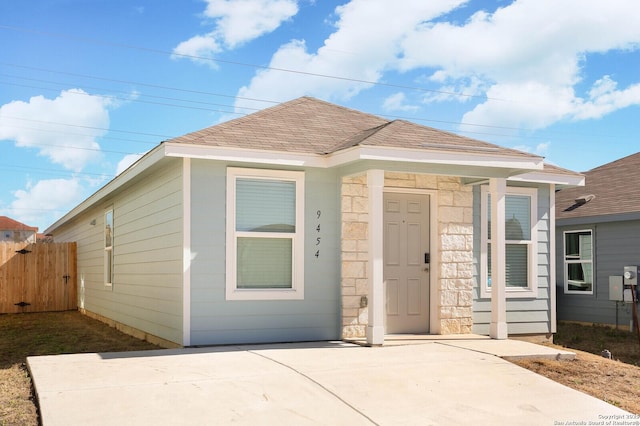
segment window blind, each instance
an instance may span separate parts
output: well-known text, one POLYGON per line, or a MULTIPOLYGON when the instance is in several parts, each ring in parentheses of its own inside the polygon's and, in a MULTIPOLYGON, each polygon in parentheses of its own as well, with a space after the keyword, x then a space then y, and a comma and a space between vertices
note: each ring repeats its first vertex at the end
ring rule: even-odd
POLYGON ((292 181, 264 180, 260 179, 240 178, 236 180, 236 231, 268 232, 295 232, 295 196, 296 184, 292 181))
MULTIPOLYGON (((505 236, 506 240, 531 240, 531 202, 530 197, 526 196, 510 195, 505 196, 505 236)), ((488 203, 487 207, 488 217, 488 238, 491 239, 491 195, 488 193, 488 203)))

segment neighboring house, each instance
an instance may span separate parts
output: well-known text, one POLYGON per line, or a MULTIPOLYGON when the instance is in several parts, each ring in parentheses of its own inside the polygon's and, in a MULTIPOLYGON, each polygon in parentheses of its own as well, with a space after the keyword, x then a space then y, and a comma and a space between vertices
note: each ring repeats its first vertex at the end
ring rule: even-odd
POLYGON ((37 239, 37 235, 38 227, 31 227, 6 216, 0 216, 0 242, 18 242, 35 243, 37 239))
POLYGON ((544 164, 541 157, 400 120, 390 120, 305 97, 161 143, 144 157, 47 229, 57 241, 78 242, 79 307, 92 316, 139 330, 169 346, 365 338, 370 345, 382 344, 389 333, 483 333, 499 339, 516 334, 548 335, 555 331, 554 221, 552 211, 556 186, 583 184, 583 175, 544 164))
MULTIPOLYGON (((610 294, 610 277, 622 277, 625 266, 640 265, 640 152, 585 172, 586 186, 579 188, 569 188, 559 191, 556 196, 557 242, 557 265, 558 319, 563 320, 629 326, 632 313, 632 303, 618 302, 616 294, 610 294)), ((613 282, 614 286, 620 290, 620 286, 613 282)))

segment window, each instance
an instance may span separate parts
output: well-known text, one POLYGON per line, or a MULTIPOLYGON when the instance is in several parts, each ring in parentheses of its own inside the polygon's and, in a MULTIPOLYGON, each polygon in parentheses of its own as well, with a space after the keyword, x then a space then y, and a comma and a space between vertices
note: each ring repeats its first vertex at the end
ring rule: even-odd
POLYGON ((113 210, 109 210, 105 212, 104 221, 105 226, 104 229, 104 275, 105 285, 112 286, 114 273, 114 264, 113 253, 114 229, 113 210))
MULTIPOLYGON (((537 297, 537 190, 533 188, 524 188, 508 187, 505 199, 505 268, 507 297, 537 297)), ((491 195, 486 187, 482 187, 481 224, 481 271, 482 280, 481 297, 491 297, 491 195)))
POLYGON ((592 230, 579 230, 577 231, 568 231, 564 232, 564 274, 565 282, 564 289, 566 294, 593 294, 593 265, 592 261, 593 257, 592 234, 592 230))
POLYGON ((304 172, 229 168, 227 174, 227 263, 226 296, 228 300, 289 299, 303 299, 304 225, 304 172))

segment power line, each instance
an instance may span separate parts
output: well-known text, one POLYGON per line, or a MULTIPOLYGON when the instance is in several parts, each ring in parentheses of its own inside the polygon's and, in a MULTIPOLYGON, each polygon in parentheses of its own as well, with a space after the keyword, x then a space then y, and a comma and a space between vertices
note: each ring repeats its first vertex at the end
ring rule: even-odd
POLYGON ((82 74, 29 66, 4 62, 0 62, 0 65, 22 69, 26 69, 35 71, 65 75, 73 77, 77 77, 117 83, 133 85, 158 89, 194 94, 213 96, 236 99, 274 104, 274 105, 281 102, 279 101, 268 100, 238 96, 192 89, 179 88, 168 86, 147 83, 135 81, 118 79, 82 74))
MULTIPOLYGON (((73 94, 94 97, 99 97, 112 100, 118 100, 126 102, 131 102, 151 104, 156 105, 205 111, 244 115, 244 113, 239 113, 239 112, 207 108, 183 105, 149 101, 132 97, 125 98, 111 95, 94 95, 89 93, 79 92, 75 92, 73 94)), ((223 106, 233 108, 233 106, 221 104, 217 104, 205 102, 189 100, 185 100, 174 98, 149 95, 142 95, 144 96, 152 98, 173 100, 178 101, 193 103, 205 104, 223 106)), ((11 85, 11 86, 31 88, 42 90, 55 91, 61 90, 58 89, 36 86, 14 83, 0 81, 0 84, 11 85)), ((258 108, 242 107, 245 109, 250 109, 254 111, 258 111, 258 108)), ((83 86, 83 89, 92 87, 83 86)), ((117 92, 131 94, 126 92, 116 91, 117 92)), ((55 84, 63 84, 61 83, 52 83, 55 84)), ((37 79, 29 79, 33 81, 37 79)))
MULTIPOLYGON (((127 84, 186 93, 231 98, 279 105, 280 101, 236 96, 212 92, 179 88, 168 86, 151 84, 135 81, 109 78, 84 74, 73 73, 43 68, 0 62, 0 65, 51 73, 118 83, 127 84)), ((458 126, 462 125, 467 126, 518 131, 519 132, 531 132, 539 130, 519 127, 500 126, 456 121, 438 120, 412 116, 405 116, 381 113, 372 113, 372 114, 393 119, 400 119, 430 123, 448 124, 458 126)), ((510 135, 504 135, 492 133, 464 131, 457 129, 453 129, 455 133, 473 134, 504 137, 510 135)), ((145 96, 155 98, 163 98, 185 102, 196 103, 201 102, 191 100, 142 94, 145 96)), ((240 112, 222 110, 204 109, 208 111, 242 115, 248 115, 240 112)), ((540 139, 541 137, 524 136, 520 135, 519 139, 540 139)), ((243 107, 239 108, 255 111, 261 110, 259 108, 243 107)), ((167 106, 174 106, 184 108, 191 108, 185 106, 169 104, 161 104, 167 106)), ((616 137, 615 135, 608 134, 597 136, 609 138, 616 137)), ((228 105, 210 103, 213 105, 235 107, 228 105)), ((143 101, 139 101, 141 102, 154 104, 153 102, 143 101)), ((47 80, 31 79, 37 81, 45 81, 47 80)), ((65 83, 51 82, 54 84, 63 84, 65 83)), ((570 135, 573 133, 563 133, 563 135, 570 135)), ((130 99, 123 99, 126 101, 133 101, 130 99)), ((127 93, 129 92, 116 91, 116 92, 127 93)), ((97 96, 95 95, 86 94, 90 96, 97 96)), ((578 135, 577 136, 584 137, 584 135, 578 135)), ((113 89, 105 89, 114 91, 113 89)))
POLYGON ((102 140, 114 140, 118 141, 139 143, 149 145, 155 145, 158 143, 154 141, 145 141, 133 139, 125 138, 120 138, 109 136, 98 136, 80 133, 76 133, 63 131, 58 131, 50 129, 44 129, 35 127, 25 126, 21 126, 13 124, 3 124, 4 127, 10 127, 15 128, 32 130, 45 133, 58 134, 69 136, 77 136, 94 138, 98 138, 102 140))
POLYGON ((91 126, 82 125, 48 121, 44 120, 38 120, 19 117, 4 114, 0 114, 0 117, 4 117, 13 119, 17 120, 33 122, 50 124, 71 127, 83 128, 87 129, 107 131, 120 133, 133 134, 145 136, 150 136, 163 138, 168 139, 174 138, 176 136, 173 136, 158 134, 125 130, 123 130, 106 128, 91 126))
POLYGON ((490 98, 485 95, 474 95, 438 90, 424 88, 390 83, 386 83, 335 75, 323 74, 285 68, 273 67, 236 61, 225 60, 217 58, 183 54, 157 49, 120 43, 116 43, 92 38, 73 36, 66 34, 46 32, 28 29, 14 26, 0 25, 0 29, 10 30, 20 32, 40 35, 55 38, 60 38, 94 44, 98 44, 165 55, 176 56, 191 59, 223 63, 231 65, 302 75, 364 84, 401 89, 440 94, 469 98, 474 98, 498 101, 509 101, 505 99, 495 98, 490 98))
POLYGON ((11 170, 25 170, 28 172, 39 172, 52 175, 73 176, 101 177, 107 179, 112 179, 117 175, 105 173, 77 172, 70 171, 64 170, 59 170, 47 168, 40 168, 29 166, 23 166, 11 164, 4 164, 0 163, 0 170, 8 171, 11 170))

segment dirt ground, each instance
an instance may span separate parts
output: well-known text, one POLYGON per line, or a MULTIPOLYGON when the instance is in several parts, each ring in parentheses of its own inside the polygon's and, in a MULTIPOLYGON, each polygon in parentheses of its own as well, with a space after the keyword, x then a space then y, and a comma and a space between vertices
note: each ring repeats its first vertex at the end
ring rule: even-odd
POLYGON ((544 376, 564 385, 595 397, 629 412, 640 415, 640 367, 624 363, 620 361, 603 358, 602 356, 570 349, 577 353, 577 358, 572 361, 540 360, 527 360, 513 361, 514 363, 544 376))
POLYGON ((35 426, 39 425, 37 409, 29 375, 25 365, 26 357, 38 355, 101 352, 158 349, 156 346, 124 334, 98 321, 85 316, 76 311, 64 312, 21 314, 0 314, 0 426, 35 426))
MULTIPOLYGON (((38 426, 38 414, 29 375, 24 364, 27 356, 55 354, 157 349, 154 345, 138 340, 77 312, 0 315, 0 426, 38 426)), ((602 327, 584 326, 572 324, 560 324, 555 339, 557 345, 577 352, 577 359, 573 361, 531 360, 518 361, 517 364, 565 385, 596 397, 640 416, 640 345, 635 334, 602 327), (606 359, 599 354, 606 348, 612 353, 612 359, 606 359)))
POLYGON ((553 337, 556 346, 576 352, 577 358, 573 361, 535 360, 522 360, 514 363, 560 383, 593 396, 632 413, 640 415, 640 345, 637 334, 622 330, 617 330, 604 326, 561 323, 558 327, 558 333, 553 337), (611 359, 603 358, 602 353, 606 348, 611 354, 611 359))

